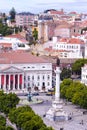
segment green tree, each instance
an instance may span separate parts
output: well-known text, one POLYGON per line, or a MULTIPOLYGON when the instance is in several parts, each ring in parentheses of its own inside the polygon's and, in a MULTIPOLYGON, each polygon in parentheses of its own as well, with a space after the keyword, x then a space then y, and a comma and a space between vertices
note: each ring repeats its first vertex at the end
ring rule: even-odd
POLYGON ((11 122, 17 124, 17 119, 19 115, 20 114, 26 112, 33 112, 34 113, 31 108, 32 107, 27 106, 23 106, 21 107, 15 108, 10 111, 9 115, 8 115, 11 122))
POLYGON ((15 129, 10 126, 7 126, 5 130, 13 130, 15 129))
POLYGON ((32 34, 33 34, 33 36, 35 40, 35 42, 38 38, 38 31, 35 29, 37 28, 35 28, 32 34))
POLYGON ((36 122, 34 120, 30 120, 30 121, 25 122, 22 127, 23 129, 24 130, 37 130, 36 127, 36 122))
POLYGON ((5 106, 6 94, 2 91, 0 91, 0 111, 3 112, 4 112, 4 111, 6 107, 5 106), (4 102, 3 103, 3 101, 4 101, 4 102))
POLYGON ((81 103, 82 101, 81 102, 83 93, 80 91, 81 92, 76 92, 73 97, 72 99, 72 103, 77 105, 81 105, 80 101, 81 103))
POLYGON ((5 130, 5 126, 2 126, 0 123, 0 130, 5 130))
POLYGON ((80 106, 80 107, 85 108, 87 109, 87 87, 83 84, 77 81, 72 81, 71 79, 71 81, 67 79, 65 79, 61 84, 60 91, 61 89, 60 93, 61 92, 62 97, 67 99, 73 103, 80 106))
POLYGON ((82 91, 82 95, 80 95, 80 100, 79 104, 82 108, 86 108, 87 110, 87 88, 83 90, 82 91))
POLYGON ((60 90, 61 96, 62 98, 66 98, 66 92, 70 85, 73 81, 70 79, 64 79, 62 83, 60 85, 60 90))
POLYGON ((76 63, 73 63, 72 68, 72 72, 77 74, 80 75, 81 75, 81 67, 84 66, 85 63, 87 63, 87 59, 80 59, 74 62, 76 63))
POLYGON ((55 130, 51 127, 42 127, 38 130, 55 130))
POLYGON ((2 116, 0 114, 0 125, 5 126, 6 124, 6 119, 2 116))
POLYGON ((34 115, 34 113, 32 112, 22 112, 24 113, 20 113, 17 118, 17 124, 20 128, 24 126, 22 125, 26 124, 24 123, 31 120, 34 115))
POLYGON ((76 82, 71 83, 69 87, 66 92, 66 98, 70 101, 72 101, 72 99, 74 95, 80 88, 78 88, 78 87, 80 83, 75 81, 76 82))
POLYGON ((73 103, 78 105, 82 107, 82 108, 86 108, 87 110, 87 88, 79 92, 76 92, 73 97, 72 100, 73 103))
POLYGON ((15 20, 16 11, 15 10, 13 6, 9 13, 11 17, 11 21, 14 22, 15 20))
POLYGON ((4 36, 12 34, 13 32, 12 28, 11 28, 6 25, 5 26, 2 22, 2 19, 0 19, 0 34, 2 34, 4 36))
POLYGON ((40 116, 36 115, 35 114, 32 118, 32 121, 33 119, 36 123, 36 128, 37 130, 43 126, 46 126, 40 116))
POLYGON ((17 103, 18 105, 19 99, 16 94, 12 94, 12 93, 7 94, 2 91, 0 93, 0 111, 5 112, 3 113, 8 114, 11 109, 15 107, 16 107, 17 103), (4 101, 4 102, 3 103, 3 101, 4 101))
POLYGON ((4 105, 3 110, 7 115, 12 108, 16 108, 17 103, 18 105, 19 99, 16 94, 12 93, 14 94, 10 93, 8 94, 6 94, 6 99, 4 101, 4 105))
POLYGON ((60 78, 61 80, 66 79, 71 77, 71 70, 66 68, 63 68, 62 73, 61 71, 60 78))

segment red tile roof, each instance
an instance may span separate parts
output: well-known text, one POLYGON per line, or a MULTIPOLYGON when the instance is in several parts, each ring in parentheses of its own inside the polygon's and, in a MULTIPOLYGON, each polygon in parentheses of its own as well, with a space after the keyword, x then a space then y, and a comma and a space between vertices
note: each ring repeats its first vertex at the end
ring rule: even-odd
POLYGON ((62 38, 58 41, 63 42, 70 44, 84 44, 84 41, 80 39, 74 38, 62 38))
POLYGON ((16 38, 23 42, 27 43, 28 42, 22 35, 18 34, 12 34, 14 35, 5 36, 11 38, 16 38))
POLYGON ((85 21, 82 21, 80 27, 84 28, 87 27, 87 20, 83 20, 85 21))
POLYGON ((18 34, 14 34, 6 36, 7 37, 16 38, 20 38, 18 39, 23 38, 24 38, 22 35, 18 34))
POLYGON ((67 42, 67 38, 62 38, 61 37, 60 42, 67 42))
POLYGON ((0 46, 7 48, 12 48, 12 44, 10 43, 0 43, 0 46))
POLYGON ((51 10, 50 13, 53 14, 63 15, 65 13, 62 11, 55 11, 51 10))
POLYGON ((84 41, 80 39, 74 38, 70 38, 72 39, 69 39, 68 43, 75 44, 84 44, 84 41))
POLYGON ((4 53, 0 53, 0 64, 18 64, 31 63, 48 63, 48 61, 40 57, 35 56, 27 52, 2 52, 4 53))
POLYGON ((73 11, 73 12, 68 13, 70 14, 77 14, 77 13, 73 11))

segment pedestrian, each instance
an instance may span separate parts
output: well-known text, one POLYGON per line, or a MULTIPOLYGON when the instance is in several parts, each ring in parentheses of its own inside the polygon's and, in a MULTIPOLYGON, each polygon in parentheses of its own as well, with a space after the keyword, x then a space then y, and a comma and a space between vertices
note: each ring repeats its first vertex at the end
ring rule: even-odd
POLYGON ((83 120, 81 120, 81 124, 83 125, 83 120))

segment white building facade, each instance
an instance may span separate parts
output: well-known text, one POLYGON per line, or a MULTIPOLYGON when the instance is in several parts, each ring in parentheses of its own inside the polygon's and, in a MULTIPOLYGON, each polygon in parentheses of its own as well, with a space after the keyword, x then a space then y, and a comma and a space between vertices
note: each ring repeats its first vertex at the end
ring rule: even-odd
POLYGON ((60 53, 59 57, 62 58, 83 58, 83 56, 85 53, 85 45, 84 41, 80 39, 70 38, 63 38, 58 41, 57 42, 56 37, 54 37, 53 42, 52 49, 54 50, 58 50, 60 53))
POLYGON ((27 41, 20 37, 21 38, 12 37, 16 35, 11 35, 13 36, 5 37, 0 37, 0 48, 2 48, 3 47, 5 43, 10 44, 11 44, 12 51, 13 50, 29 50, 30 48, 28 44, 27 46, 28 42, 27 41))
POLYGON ((34 90, 36 89, 40 91, 46 90, 44 91, 46 91, 51 88, 52 88, 52 63, 50 63, 46 61, 41 58, 30 55, 32 54, 21 52, 22 53, 17 52, 13 52, 10 54, 11 53, 5 54, 1 54, 0 57, 0 89, 5 91, 18 92, 23 92, 28 91, 28 89, 34 90))

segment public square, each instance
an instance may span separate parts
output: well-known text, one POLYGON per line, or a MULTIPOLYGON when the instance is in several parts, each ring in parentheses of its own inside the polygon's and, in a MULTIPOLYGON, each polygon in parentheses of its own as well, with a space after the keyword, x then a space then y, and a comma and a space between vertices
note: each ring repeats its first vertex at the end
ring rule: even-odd
MULTIPOLYGON (((69 114, 67 115, 71 115, 72 118, 70 120, 61 122, 57 122, 48 120, 45 116, 46 112, 48 111, 52 104, 52 102, 54 99, 55 98, 51 96, 47 96, 43 94, 38 96, 32 97, 38 99, 43 100, 43 102, 41 103, 37 103, 33 104, 31 103, 30 105, 35 112, 37 114, 42 117, 42 118, 44 122, 47 126, 51 126, 55 129, 53 130, 87 130, 87 113, 85 114, 83 114, 84 110, 86 113, 86 110, 82 109, 75 105, 71 105, 73 104, 69 102, 65 103, 67 102, 64 102, 64 106, 62 107, 64 107, 64 111, 65 111, 69 114)), ((28 101, 27 103, 24 103, 28 105, 28 101)), ((21 97, 24 98, 26 97, 21 97)))

